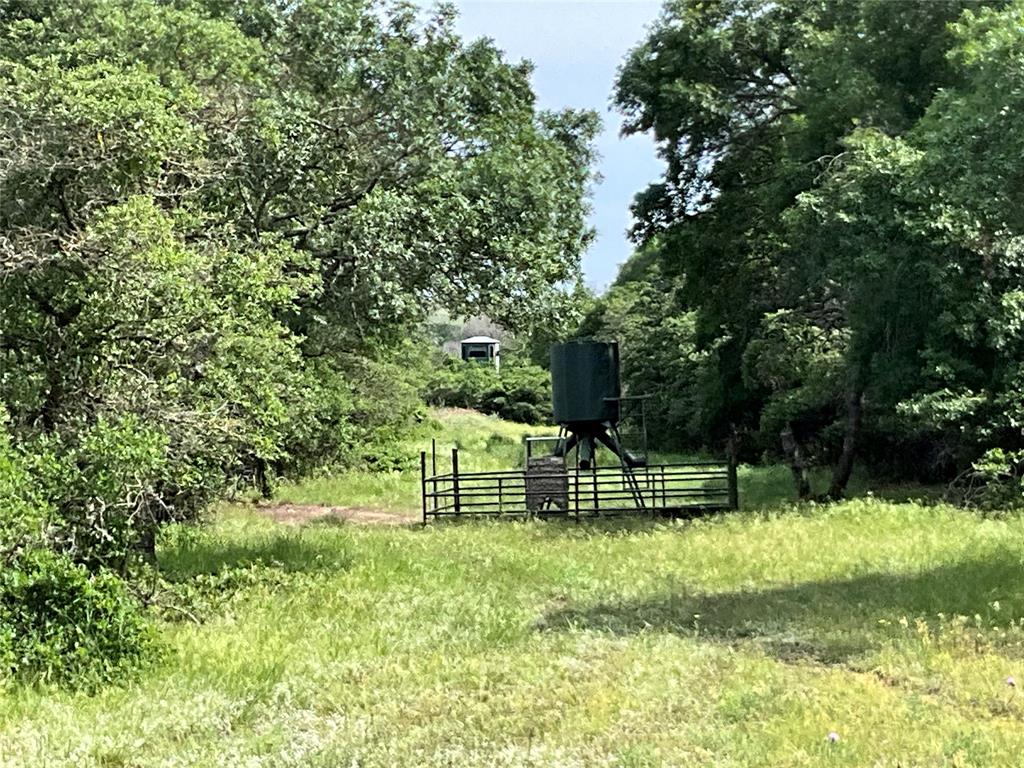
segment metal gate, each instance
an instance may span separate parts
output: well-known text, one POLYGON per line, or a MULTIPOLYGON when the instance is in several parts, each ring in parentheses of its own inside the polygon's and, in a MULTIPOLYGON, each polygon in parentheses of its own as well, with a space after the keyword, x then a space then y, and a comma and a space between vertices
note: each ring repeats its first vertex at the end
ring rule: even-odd
POLYGON ((735 464, 725 462, 691 462, 628 468, 617 465, 582 469, 548 462, 519 469, 460 473, 458 449, 451 449, 451 471, 438 474, 435 455, 431 455, 431 469, 428 473, 426 452, 421 452, 422 517, 425 524, 429 519, 456 516, 529 516, 562 515, 578 521, 603 516, 630 514, 655 514, 685 516, 707 511, 738 509, 738 490, 735 464))

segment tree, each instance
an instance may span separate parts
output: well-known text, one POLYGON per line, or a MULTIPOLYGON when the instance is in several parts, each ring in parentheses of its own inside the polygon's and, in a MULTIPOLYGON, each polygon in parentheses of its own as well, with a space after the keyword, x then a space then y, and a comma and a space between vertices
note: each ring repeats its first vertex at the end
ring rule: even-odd
POLYGON ((394 363, 415 324, 437 308, 457 314, 487 314, 513 329, 544 320, 544 306, 578 277, 580 255, 590 236, 585 220, 596 116, 585 112, 546 113, 535 108, 527 64, 508 64, 490 41, 463 42, 454 32, 454 11, 444 5, 425 15, 408 3, 353 0, 158 2, 154 0, 88 0, 76 4, 23 0, 0 10, 0 390, 15 447, 54 458, 48 490, 58 520, 53 546, 81 548, 80 559, 117 565, 136 537, 151 553, 154 525, 171 518, 192 518, 217 494, 237 482, 253 483, 269 494, 274 476, 345 460, 373 460, 373 438, 390 439, 419 405, 407 376, 394 363), (106 550, 103 527, 121 532, 106 550))
POLYGON ((639 250, 623 267, 615 282, 584 320, 579 329, 581 335, 619 341, 624 390, 628 395, 645 397, 644 407, 650 443, 664 449, 703 449, 707 414, 704 387, 710 382, 707 373, 714 352, 696 350, 695 313, 679 310, 682 278, 665 277, 658 255, 658 242, 639 250))
POLYGON ((867 404, 873 426, 907 393, 893 384, 914 367, 932 305, 914 294, 924 240, 903 230, 904 216, 913 215, 914 201, 896 202, 908 157, 878 149, 879 140, 906 135, 921 121, 937 93, 956 84, 963 71, 948 54, 958 40, 951 24, 977 2, 890 3, 871 1, 773 3, 756 0, 725 0, 711 3, 670 2, 646 42, 633 51, 620 73, 616 97, 626 116, 626 133, 653 131, 666 165, 665 178, 636 198, 637 237, 642 243, 657 238, 666 272, 683 276, 680 310, 695 313, 697 349, 714 353, 719 395, 702 397, 716 412, 708 425, 708 442, 721 442, 738 430, 748 443, 780 446, 791 458, 802 496, 811 490, 801 479, 808 454, 836 464, 828 497, 843 494, 859 446, 867 404))

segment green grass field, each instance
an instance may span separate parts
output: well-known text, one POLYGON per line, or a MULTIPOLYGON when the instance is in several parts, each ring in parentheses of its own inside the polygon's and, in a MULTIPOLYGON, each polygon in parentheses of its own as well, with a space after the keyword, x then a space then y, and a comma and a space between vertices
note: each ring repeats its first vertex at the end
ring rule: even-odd
MULTIPOLYGON (((1019 766, 1024 748, 1024 697, 1007 679, 1024 673, 1024 520, 1011 516, 995 519, 936 505, 866 498, 828 507, 787 505, 777 497, 789 491, 784 470, 745 470, 740 477, 755 509, 693 522, 477 522, 420 527, 364 526, 318 521, 301 527, 276 524, 246 505, 224 507, 204 530, 171 530, 162 541, 160 556, 169 579, 195 588, 193 611, 205 619, 165 622, 166 660, 133 684, 89 693, 9 687, 0 697, 0 766, 20 766, 618 766, 1019 766)), ((282 490, 283 501, 336 504, 415 505, 417 477, 349 476, 282 490)), ((445 437, 460 440, 478 466, 514 459, 521 428, 466 414, 445 417, 445 437)))
POLYGON ((277 500, 283 503, 327 505, 343 505, 413 512, 420 507, 419 451, 430 451, 432 438, 437 438, 436 448, 438 472, 449 472, 451 449, 456 446, 460 451, 460 471, 482 471, 521 466, 523 455, 522 439, 528 435, 556 434, 557 428, 534 427, 502 421, 496 418, 465 410, 443 409, 434 413, 408 439, 402 448, 409 457, 409 470, 405 472, 375 472, 361 471, 309 479, 297 484, 286 484, 277 492, 277 500))

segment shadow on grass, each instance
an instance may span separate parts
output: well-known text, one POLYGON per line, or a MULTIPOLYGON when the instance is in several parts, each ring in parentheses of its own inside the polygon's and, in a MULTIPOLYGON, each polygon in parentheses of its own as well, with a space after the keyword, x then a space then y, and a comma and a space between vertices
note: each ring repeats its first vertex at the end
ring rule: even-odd
POLYGON ((718 518, 731 513, 718 510, 688 510, 674 515, 644 513, 612 515, 593 517, 582 517, 578 523, 572 518, 553 516, 547 519, 541 530, 543 534, 552 537, 575 537, 585 538, 610 534, 615 535, 643 534, 675 525, 682 529, 687 521, 699 519, 706 520, 718 518))
POLYGON ((170 581, 184 581, 199 576, 210 575, 214 576, 238 569, 255 567, 268 568, 285 573, 313 573, 345 570, 353 563, 353 556, 338 540, 321 540, 305 535, 300 531, 294 533, 272 534, 240 541, 225 540, 205 531, 200 530, 180 533, 163 542, 158 554, 162 574, 170 581))
POLYGON ((809 582, 766 589, 707 594, 675 590, 640 598, 582 606, 569 605, 544 615, 537 624, 539 630, 591 629, 621 635, 649 632, 669 632, 729 643, 752 642, 783 662, 809 661, 841 665, 872 650, 895 631, 901 631, 899 619, 920 617, 934 621, 938 614, 992 617, 992 602, 999 600, 1003 623, 1024 613, 1024 571, 1019 556, 1009 554, 988 559, 968 560, 913 574, 876 573, 845 580, 809 582))
POLYGON ((558 514, 531 516, 527 514, 485 515, 471 515, 449 516, 430 520, 425 529, 417 523, 412 525, 413 529, 428 530, 447 527, 514 526, 528 526, 531 536, 548 539, 573 538, 585 539, 605 535, 628 535, 634 533, 643 533, 661 529, 675 520, 680 523, 697 518, 707 519, 729 513, 719 511, 695 512, 674 516, 643 513, 582 517, 578 522, 573 518, 564 514, 558 514))

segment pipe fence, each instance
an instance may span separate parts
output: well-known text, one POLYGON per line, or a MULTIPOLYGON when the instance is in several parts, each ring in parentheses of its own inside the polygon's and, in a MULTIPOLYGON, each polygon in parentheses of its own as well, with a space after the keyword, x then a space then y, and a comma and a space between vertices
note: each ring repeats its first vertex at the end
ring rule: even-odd
POLYGON ((527 516, 562 515, 579 520, 604 516, 630 514, 690 515, 702 512, 738 509, 736 465, 726 462, 690 462, 648 466, 629 469, 616 465, 583 469, 566 466, 561 460, 551 461, 551 457, 535 460, 520 469, 473 472, 460 472, 458 450, 453 448, 450 472, 437 473, 436 454, 432 454, 429 473, 426 451, 421 453, 422 514, 424 523, 431 519, 459 516, 527 516))

